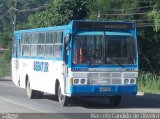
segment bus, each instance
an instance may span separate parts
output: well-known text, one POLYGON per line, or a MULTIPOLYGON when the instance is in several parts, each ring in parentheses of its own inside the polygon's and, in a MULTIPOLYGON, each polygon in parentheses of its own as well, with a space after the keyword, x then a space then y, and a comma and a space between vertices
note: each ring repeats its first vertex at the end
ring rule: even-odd
POLYGON ((36 98, 41 98, 43 95, 43 93, 47 93, 52 94, 56 96, 61 106, 66 106, 71 103, 70 99, 74 97, 106 98, 111 106, 119 106, 121 99, 122 95, 136 95, 138 88, 137 84, 138 74, 138 50, 137 43, 136 22, 116 22, 84 20, 72 20, 68 25, 33 29, 15 31, 13 38, 12 63, 12 79, 15 85, 22 88, 25 88, 26 90, 27 97, 31 99, 36 98))

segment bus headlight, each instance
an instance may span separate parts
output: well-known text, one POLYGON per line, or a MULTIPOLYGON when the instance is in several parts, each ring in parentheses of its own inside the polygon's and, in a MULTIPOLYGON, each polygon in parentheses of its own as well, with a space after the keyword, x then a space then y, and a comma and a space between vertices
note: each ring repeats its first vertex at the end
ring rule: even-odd
POLYGON ((124 84, 128 84, 129 83, 129 79, 124 79, 124 84))
POLYGON ((81 81, 81 84, 86 84, 87 80, 86 82, 86 79, 81 79, 80 83, 81 81))
POLYGON ((77 84, 75 85, 79 84, 79 79, 74 79, 73 84, 77 84))
POLYGON ((82 78, 78 79, 80 78, 76 78, 74 79, 73 80, 73 84, 76 85, 83 85, 87 84, 87 79, 86 78, 82 78))
POLYGON ((136 82, 136 80, 134 79, 130 79, 130 84, 135 84, 136 82))

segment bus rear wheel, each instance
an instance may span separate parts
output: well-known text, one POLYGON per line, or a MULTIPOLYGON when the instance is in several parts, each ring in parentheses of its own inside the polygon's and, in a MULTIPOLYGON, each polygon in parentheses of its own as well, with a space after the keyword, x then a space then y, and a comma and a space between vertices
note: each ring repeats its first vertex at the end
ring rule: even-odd
POLYGON ((30 81, 28 79, 27 82, 26 89, 27 93, 27 97, 30 99, 34 99, 41 98, 43 94, 43 92, 39 91, 38 91, 31 89, 30 85, 30 81))
POLYGON ((121 100, 121 96, 113 96, 109 97, 109 105, 113 107, 118 107, 120 104, 121 100))
POLYGON ((62 94, 61 88, 59 84, 58 89, 58 100, 61 106, 68 106, 69 97, 66 96, 62 94))

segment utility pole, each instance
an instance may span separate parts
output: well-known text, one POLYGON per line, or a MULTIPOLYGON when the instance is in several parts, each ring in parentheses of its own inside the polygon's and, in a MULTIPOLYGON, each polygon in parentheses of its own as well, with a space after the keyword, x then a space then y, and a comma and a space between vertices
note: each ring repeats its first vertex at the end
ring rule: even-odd
POLYGON ((17 13, 17 0, 15 0, 14 9, 14 15, 13 28, 14 32, 16 29, 16 25, 17 13))

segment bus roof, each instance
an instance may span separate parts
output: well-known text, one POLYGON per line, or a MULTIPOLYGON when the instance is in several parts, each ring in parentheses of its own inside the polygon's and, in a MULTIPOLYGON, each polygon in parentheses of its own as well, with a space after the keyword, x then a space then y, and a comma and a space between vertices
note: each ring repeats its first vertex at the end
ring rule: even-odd
POLYGON ((136 28, 136 23, 134 22, 122 22, 118 21, 120 22, 112 21, 97 21, 93 20, 83 21, 85 20, 81 21, 79 20, 75 20, 70 23, 71 24, 73 25, 73 28, 82 29, 89 29, 98 30, 102 29, 117 30, 132 30, 136 28))
POLYGON ((33 32, 41 32, 45 31, 58 30, 62 30, 74 28, 77 29, 86 29, 84 30, 91 29, 95 30, 104 29, 120 30, 132 30, 136 28, 136 23, 134 22, 123 22, 117 21, 119 22, 113 21, 115 22, 111 21, 106 21, 90 20, 75 20, 71 21, 68 25, 58 26, 49 27, 39 28, 32 29, 22 30, 15 31, 14 33, 17 33, 30 32, 28 33, 33 32))
POLYGON ((49 27, 37 28, 33 29, 19 30, 13 32, 16 33, 24 33, 25 31, 25 33, 29 32, 27 33, 38 32, 48 31, 57 30, 63 30, 71 28, 71 26, 69 25, 66 25, 62 26, 57 26, 49 27))

